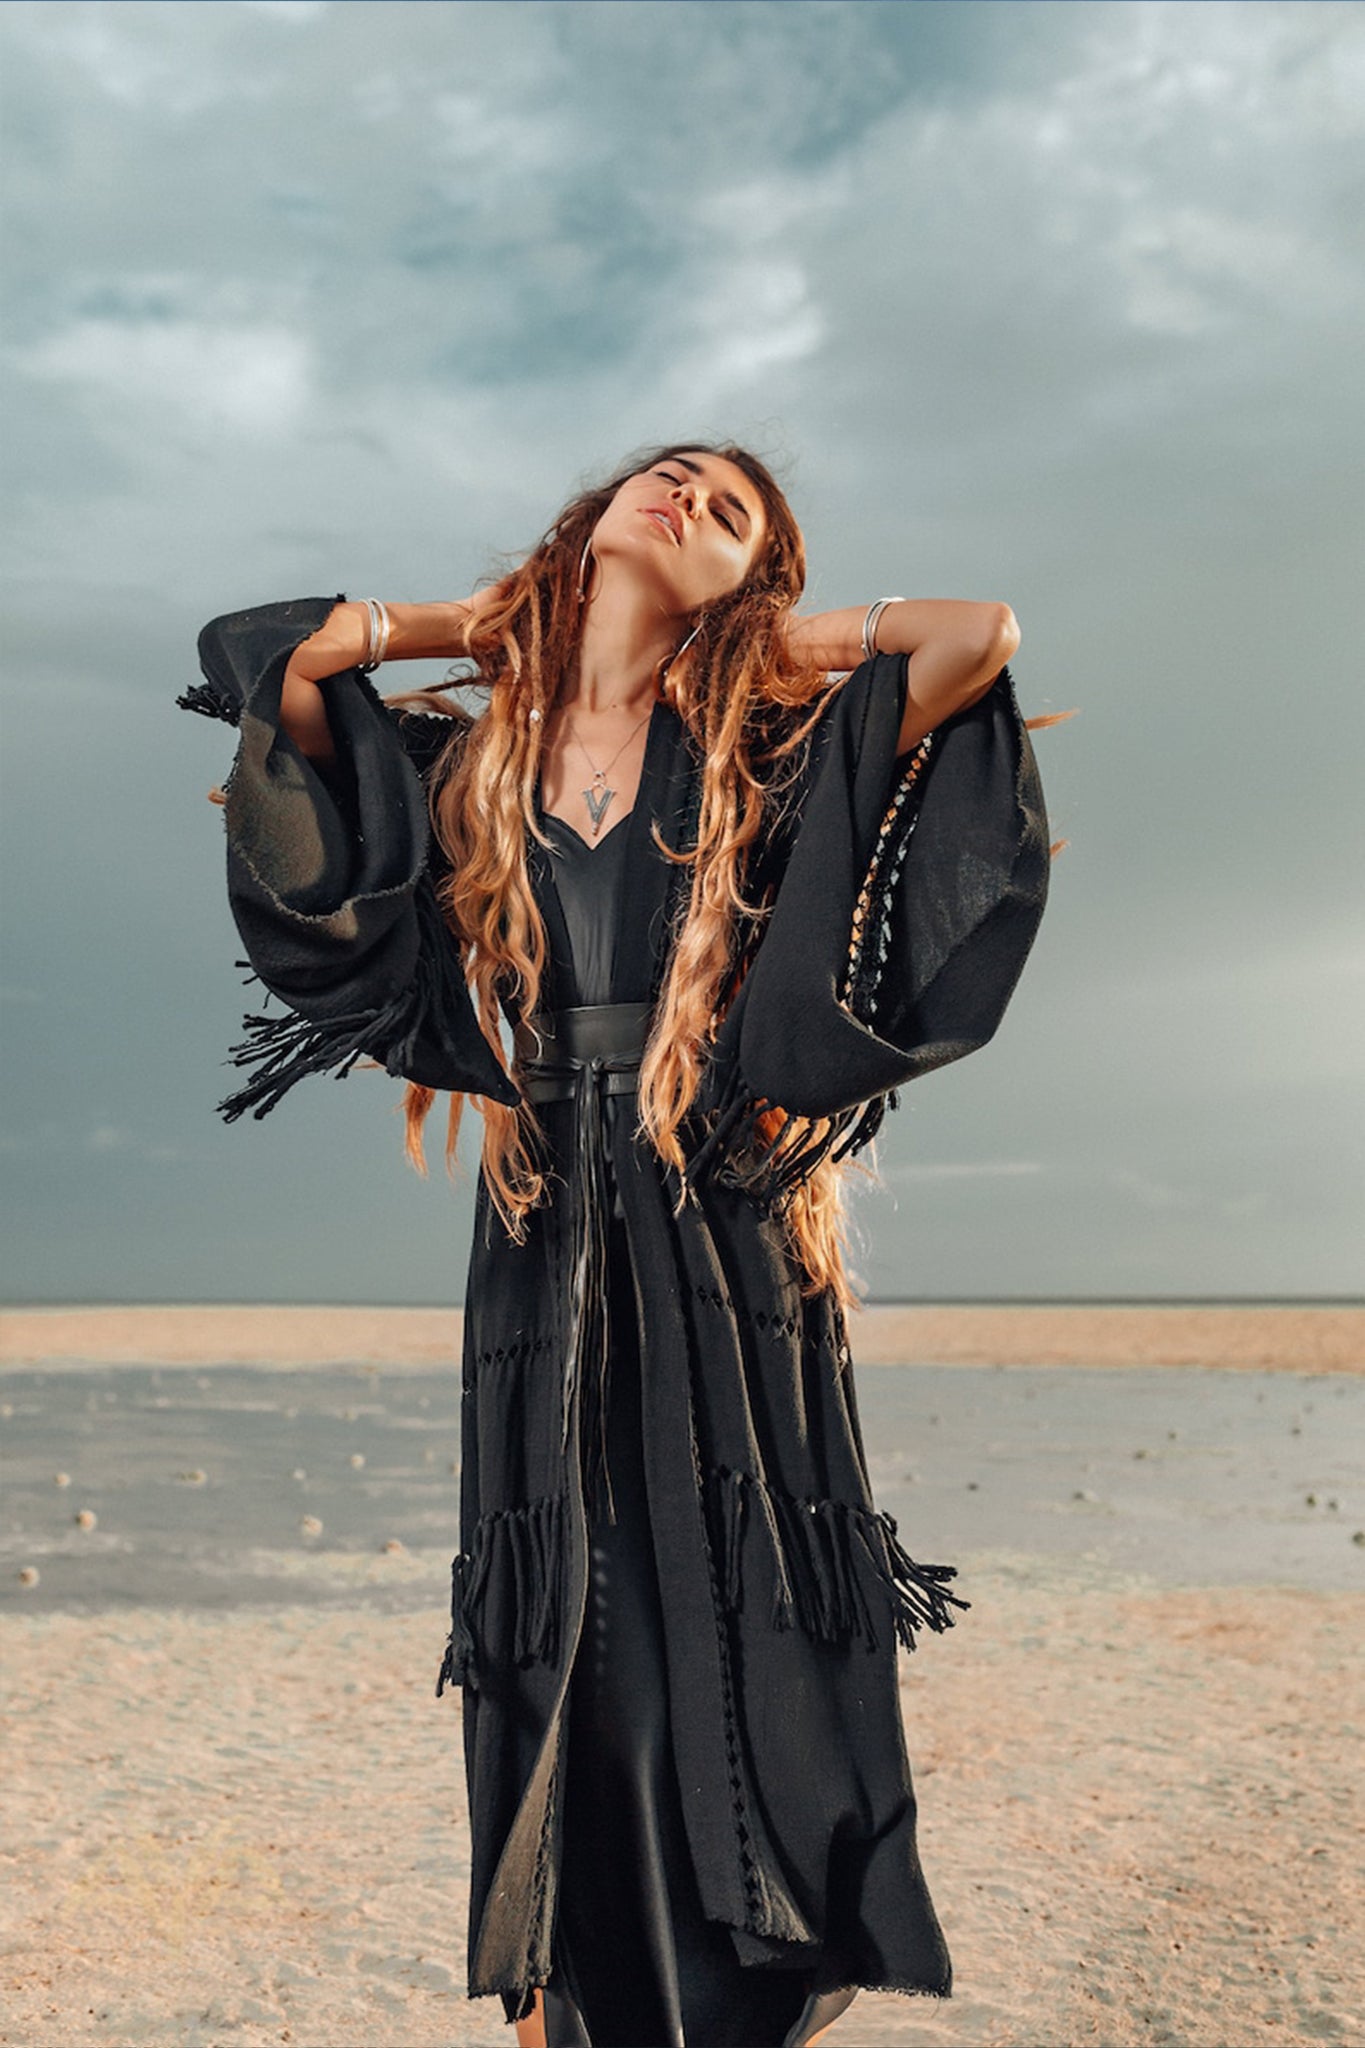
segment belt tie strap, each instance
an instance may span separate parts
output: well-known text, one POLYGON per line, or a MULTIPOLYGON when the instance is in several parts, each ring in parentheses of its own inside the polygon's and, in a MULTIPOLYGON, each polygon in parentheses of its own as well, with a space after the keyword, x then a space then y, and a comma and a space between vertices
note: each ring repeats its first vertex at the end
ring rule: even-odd
POLYGON ((573 1100, 574 1154, 570 1179, 573 1257, 570 1328, 563 1365, 561 1450, 566 1450, 576 1405, 584 1405, 585 1489, 613 1525, 617 1521, 606 1446, 610 1360, 606 1222, 608 1197, 602 1097, 635 1093, 650 1013, 648 1004, 580 1006, 551 1013, 517 1026, 514 1041, 514 1075, 528 1100, 538 1102, 573 1100))

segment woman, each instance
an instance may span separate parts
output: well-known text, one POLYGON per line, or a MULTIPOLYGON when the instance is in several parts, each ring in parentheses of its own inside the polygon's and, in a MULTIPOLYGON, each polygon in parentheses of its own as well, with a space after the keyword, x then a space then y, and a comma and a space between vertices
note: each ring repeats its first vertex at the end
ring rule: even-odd
POLYGON ((1042 914, 1049 847, 1035 765, 1006 667, 1019 635, 1007 605, 898 599, 797 619, 805 552, 789 506, 765 466, 740 448, 685 443, 637 460, 572 501, 521 567, 467 601, 417 606, 304 599, 215 620, 199 641, 207 682, 181 701, 240 723, 241 743, 226 797, 232 907, 255 970, 291 1014, 253 1021, 237 1061, 258 1071, 223 1110, 264 1114, 300 1076, 373 1058, 407 1081, 410 1152, 437 1091, 478 1099, 485 1130, 464 1328, 460 1550, 438 1691, 459 1680, 472 1835, 468 1993, 500 1993, 520 2043, 809 2043, 867 1986, 948 1996, 952 1969, 920 1867, 897 1689, 896 1646, 952 1624, 951 1567, 915 1565, 871 1500, 844 1323, 843 1178, 900 1084, 983 1043, 997 1025, 1042 914), (478 719, 432 691, 381 705, 363 675, 384 659, 464 655, 489 702, 478 719))

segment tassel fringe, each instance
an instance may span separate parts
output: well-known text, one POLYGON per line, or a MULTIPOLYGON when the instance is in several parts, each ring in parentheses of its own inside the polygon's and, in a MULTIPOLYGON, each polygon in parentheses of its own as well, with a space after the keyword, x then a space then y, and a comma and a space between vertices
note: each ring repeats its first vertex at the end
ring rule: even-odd
POLYGON ((290 1011, 278 1017, 247 1016, 244 1020, 245 1039, 229 1051, 229 1065, 257 1068, 249 1082, 218 1105, 219 1114, 230 1124, 249 1111, 258 1120, 268 1114, 294 1085, 309 1074, 329 1073, 341 1080, 360 1059, 376 1059, 392 1077, 402 1076, 412 1061, 416 1040, 429 1018, 456 1014, 456 1006, 466 998, 459 950, 447 928, 429 876, 422 874, 412 900, 421 930, 414 976, 407 988, 385 1006, 346 1013, 330 1019, 310 1019, 290 1011))
POLYGON ((955 1624, 950 1608, 967 1609, 971 1603, 946 1591, 946 1582, 956 1576, 956 1566, 918 1564, 900 1546, 895 1518, 840 1501, 804 1499, 776 1491, 752 1474, 714 1467, 709 1479, 719 1530, 719 1577, 726 1605, 737 1612, 743 1609, 743 1549, 746 1524, 761 1524, 773 1568, 774 1586, 769 1621, 779 1631, 797 1627, 821 1641, 842 1642, 859 1635, 871 1652, 879 1641, 868 1580, 889 1596, 894 1634, 907 1650, 914 1650, 919 1629, 942 1632, 955 1624))
POLYGON ((700 1143, 687 1159, 681 1178, 683 1194, 710 1179, 740 1190, 766 1209, 779 1210, 830 1155, 839 1161, 862 1149, 876 1134, 894 1097, 879 1097, 829 1118, 787 1117, 774 1134, 766 1135, 760 1121, 772 1106, 763 1098, 754 1098, 736 1069, 700 1143))
POLYGON ((452 1562, 452 1626, 444 1651, 436 1687, 436 1696, 441 1698, 446 1684, 467 1684, 477 1691, 473 1637, 468 1622, 470 1557, 461 1551, 452 1562))
POLYGON ((220 688, 207 682, 193 684, 175 700, 178 707, 217 719, 234 727, 240 725, 241 710, 236 701, 220 688))
POLYGON ((479 1519, 470 1552, 459 1552, 452 1564, 451 1627, 437 1678, 436 1697, 442 1696, 446 1684, 462 1684, 479 1691, 477 1622, 490 1580, 495 1574, 514 1615, 510 1653, 514 1663, 554 1662, 561 1639, 563 1527, 564 1505, 561 1496, 549 1496, 514 1509, 496 1511, 479 1519))
MULTIPOLYGON (((967 1610, 971 1603, 945 1590, 957 1568, 916 1563, 901 1546, 894 1517, 844 1502, 801 1498, 777 1491, 750 1473, 715 1467, 708 1476, 718 1532, 718 1578, 725 1605, 736 1613, 744 1608, 744 1549, 758 1535, 771 1561, 773 1584, 767 1622, 780 1632, 796 1628, 821 1641, 841 1643, 859 1636, 870 1652, 878 1646, 881 1596, 889 1600, 894 1635, 907 1650, 915 1649, 918 1630, 941 1632, 954 1625, 953 1608, 967 1610)), ((511 1642, 490 1647, 519 1665, 554 1661, 562 1644, 564 1500, 553 1495, 479 1519, 470 1552, 460 1552, 452 1562, 451 1625, 434 1690, 440 1698, 448 1684, 479 1691, 479 1662, 488 1647, 480 1618, 492 1581, 498 1587, 499 1605, 511 1615, 511 1642)))

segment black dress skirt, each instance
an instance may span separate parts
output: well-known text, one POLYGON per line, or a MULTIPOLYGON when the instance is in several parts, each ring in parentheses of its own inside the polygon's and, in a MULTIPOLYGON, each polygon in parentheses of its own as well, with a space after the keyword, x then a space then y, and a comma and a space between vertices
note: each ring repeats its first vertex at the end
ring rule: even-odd
MULTIPOLYGON (((611 1358, 606 1445, 617 1521, 596 1517, 590 1529, 590 1569, 584 1629, 570 1685, 566 1746, 562 1862, 550 1979, 543 1994, 548 2048, 797 2048, 852 2003, 853 1991, 811 1995, 809 1961, 795 1968, 741 1966, 726 1927, 704 1916, 693 1870, 672 1751, 663 1628, 642 1453, 638 1310, 623 1222, 615 1217, 609 1235, 611 1358)), ((614 941, 629 877, 620 822, 592 846, 560 818, 540 813, 554 856, 546 867, 569 938, 572 957, 551 959, 553 1006, 649 1000, 648 963, 618 959, 614 941)), ((606 1099, 606 1113, 633 1113, 632 1097, 606 1099)))

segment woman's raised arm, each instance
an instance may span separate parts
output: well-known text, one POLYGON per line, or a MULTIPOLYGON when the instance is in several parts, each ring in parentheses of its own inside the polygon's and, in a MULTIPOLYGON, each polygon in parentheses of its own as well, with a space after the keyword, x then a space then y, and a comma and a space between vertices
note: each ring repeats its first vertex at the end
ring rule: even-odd
MULTIPOLYGON (((280 725, 306 756, 325 761, 333 758, 334 749, 320 681, 366 661, 370 637, 370 612, 365 601, 339 601, 322 627, 301 643, 289 661, 283 680, 280 725)), ((464 628, 491 593, 481 592, 467 600, 426 603, 386 604, 391 629, 384 660, 422 659, 452 659, 465 651, 464 628)))
MULTIPOLYGON (((876 652, 909 654, 906 704, 897 744, 898 755, 910 751, 937 725, 982 696, 1017 649, 1021 639, 1013 611, 1007 604, 951 600, 893 600, 887 602, 873 625, 876 652)), ((791 644, 816 665, 831 671, 852 670, 863 658, 862 635, 869 610, 861 605, 792 619, 788 630, 791 644)))

